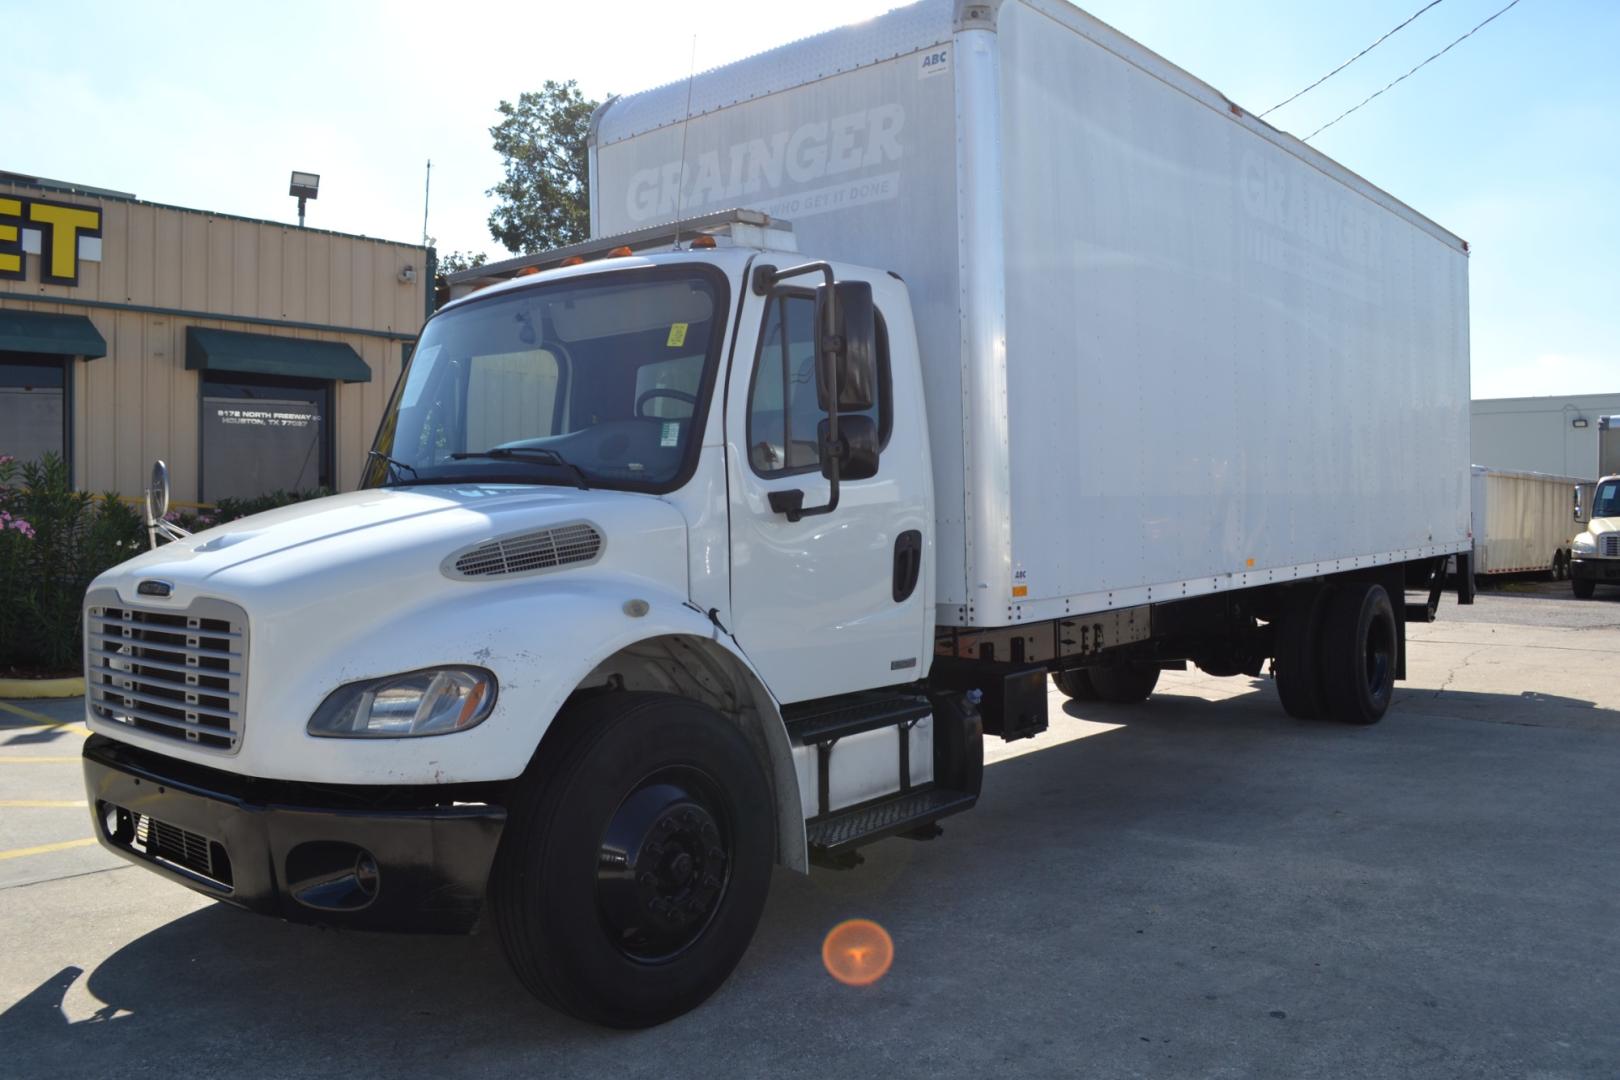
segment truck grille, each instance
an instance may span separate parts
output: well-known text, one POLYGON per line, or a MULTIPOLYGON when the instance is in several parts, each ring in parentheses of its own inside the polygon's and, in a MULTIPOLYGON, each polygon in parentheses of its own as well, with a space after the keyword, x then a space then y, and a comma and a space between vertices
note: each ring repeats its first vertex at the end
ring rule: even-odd
POLYGON ((1620 557, 1620 533, 1609 533, 1601 536, 1601 552, 1606 557, 1620 557))
POLYGON ((112 590, 99 590, 87 597, 85 623, 87 704, 95 717, 215 751, 235 754, 241 741, 246 669, 246 615, 241 609, 219 600, 197 599, 187 610, 163 611, 126 606, 112 590))
POLYGON ((222 844, 207 837, 154 817, 104 802, 97 802, 97 816, 103 822, 106 838, 113 844, 143 858, 187 872, 227 891, 233 887, 233 873, 229 857, 222 844))

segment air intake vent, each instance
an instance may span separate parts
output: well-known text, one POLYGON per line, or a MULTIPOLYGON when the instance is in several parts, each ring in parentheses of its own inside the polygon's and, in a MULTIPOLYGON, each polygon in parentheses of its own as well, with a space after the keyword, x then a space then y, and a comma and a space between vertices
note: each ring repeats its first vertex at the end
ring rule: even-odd
POLYGON ((580 522, 488 541, 447 560, 446 569, 455 577, 478 578, 535 573, 565 566, 594 562, 601 554, 604 539, 595 527, 587 523, 580 522))

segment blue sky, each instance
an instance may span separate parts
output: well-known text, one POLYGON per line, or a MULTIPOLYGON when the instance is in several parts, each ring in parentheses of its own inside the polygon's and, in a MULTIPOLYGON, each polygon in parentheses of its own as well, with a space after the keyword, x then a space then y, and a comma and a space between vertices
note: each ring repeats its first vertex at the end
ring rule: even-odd
MULTIPOLYGON (((293 167, 323 173, 322 197, 310 209, 310 224, 397 239, 421 237, 423 163, 435 160, 430 232, 442 250, 473 249, 502 254, 483 225, 500 169, 487 135, 496 103, 551 78, 574 78, 593 96, 634 90, 685 77, 695 34, 698 67, 705 68, 892 7, 892 0, 818 0, 814 5, 722 0, 464 5, 396 3, 134 4, 0 0, 10 48, 0 70, 0 168, 126 191, 157 201, 280 220, 296 216, 285 185, 293 167)), ((1620 243, 1620 64, 1620 4, 1609 0, 1522 0, 1517 7, 1393 90, 1313 140, 1313 144, 1470 241, 1473 383, 1475 397, 1620 391, 1620 280, 1611 267, 1620 243)), ((1093 0, 1086 8, 1250 108, 1260 112, 1324 73, 1422 6, 1423 0, 1366 0, 1345 6, 1262 0, 1093 0)), ((1361 61, 1267 120, 1304 135, 1478 23, 1507 0, 1445 0, 1361 61)))

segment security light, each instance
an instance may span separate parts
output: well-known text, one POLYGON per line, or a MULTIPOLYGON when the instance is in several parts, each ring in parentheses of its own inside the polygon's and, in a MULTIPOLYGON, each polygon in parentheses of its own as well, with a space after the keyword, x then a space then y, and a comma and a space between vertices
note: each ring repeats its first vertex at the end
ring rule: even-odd
POLYGON ((306 200, 317 198, 320 176, 316 174, 307 172, 293 171, 291 175, 289 194, 298 199, 299 227, 304 226, 306 200))
POLYGON ((1577 417, 1572 420, 1572 427, 1579 429, 1588 427, 1589 421, 1583 417, 1577 417))

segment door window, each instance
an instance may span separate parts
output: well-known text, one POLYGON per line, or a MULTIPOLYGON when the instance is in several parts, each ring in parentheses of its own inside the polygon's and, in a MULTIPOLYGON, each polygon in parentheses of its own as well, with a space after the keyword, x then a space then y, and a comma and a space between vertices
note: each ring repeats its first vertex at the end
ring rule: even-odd
MULTIPOLYGON (((815 370, 815 303, 811 294, 783 293, 770 299, 751 385, 747 423, 748 456, 754 471, 764 477, 819 470, 821 462, 817 425, 828 416, 818 403, 815 370)), ((877 402, 863 413, 878 422, 881 443, 887 445, 890 426, 889 392, 890 380, 886 334, 881 317, 877 318, 877 402)))

